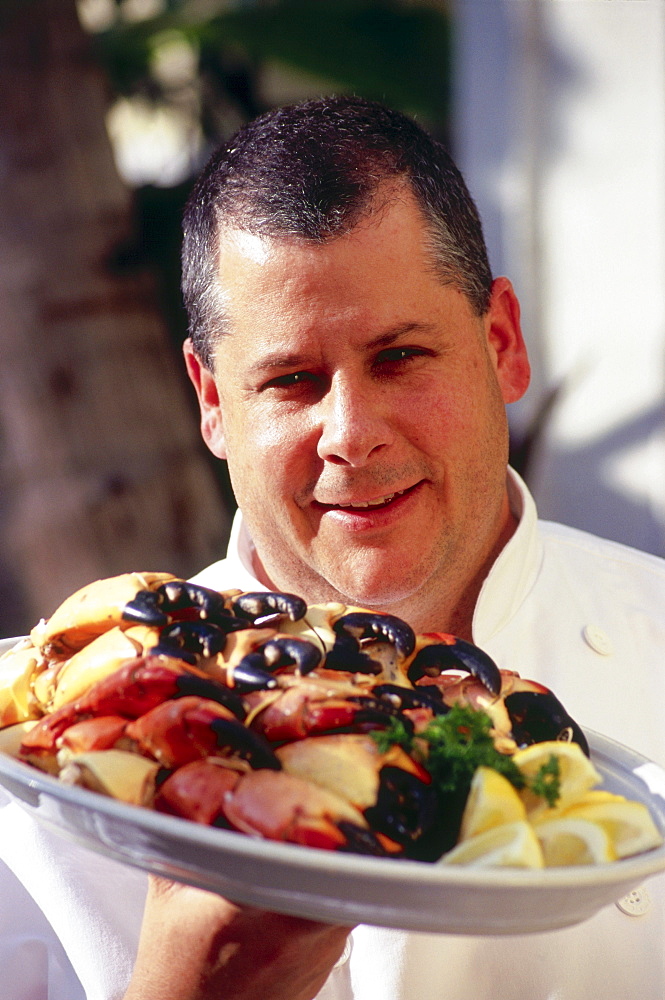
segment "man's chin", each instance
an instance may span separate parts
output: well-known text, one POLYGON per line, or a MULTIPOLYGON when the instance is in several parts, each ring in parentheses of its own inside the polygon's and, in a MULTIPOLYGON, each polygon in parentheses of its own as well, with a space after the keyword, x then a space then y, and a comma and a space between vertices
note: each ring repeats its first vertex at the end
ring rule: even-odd
POLYGON ((326 577, 336 599, 346 604, 370 609, 388 611, 406 604, 415 598, 422 585, 422 580, 408 580, 400 573, 399 587, 395 586, 396 567, 394 564, 391 570, 366 575, 346 573, 330 573, 326 577))

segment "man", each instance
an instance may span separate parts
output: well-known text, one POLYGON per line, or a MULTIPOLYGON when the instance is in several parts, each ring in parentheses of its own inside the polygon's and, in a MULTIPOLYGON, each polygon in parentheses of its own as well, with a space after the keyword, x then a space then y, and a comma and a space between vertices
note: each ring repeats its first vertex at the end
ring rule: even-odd
MULTIPOLYGON (((192 194, 185 219, 183 288, 192 332, 184 353, 201 408, 203 437, 214 453, 227 461, 240 509, 227 556, 198 577, 209 586, 291 590, 311 602, 337 600, 399 614, 419 631, 444 630, 472 638, 504 666, 550 685, 579 720, 665 763, 660 706, 665 693, 661 660, 665 634, 665 569, 659 560, 564 528, 539 525, 526 487, 508 470, 505 404, 517 400, 527 388, 529 371, 514 291, 506 278, 492 279, 477 214, 460 175, 444 151, 410 120, 366 101, 342 97, 279 110, 250 125, 213 158, 192 194)), ((653 879, 640 898, 649 904, 639 918, 612 906, 578 928, 511 939, 413 934, 367 927, 338 928, 235 906, 211 894, 158 880, 150 882, 136 967, 124 999, 325 1000, 518 1000, 647 997, 663 997, 665 893, 662 879, 653 879)), ((99 926, 98 965, 104 969, 110 939, 126 964, 132 948, 100 911, 87 907, 88 925, 99 926)), ((126 905, 132 920, 143 897, 135 887, 126 905)))
MULTIPOLYGON (((657 561, 561 528, 539 537, 532 502, 515 477, 506 478, 507 428, 504 404, 520 399, 528 384, 529 370, 515 295, 507 279, 491 279, 478 217, 462 180, 447 155, 409 120, 362 100, 340 99, 280 110, 253 124, 212 160, 192 196, 185 221, 184 292, 192 327, 184 355, 201 407, 203 437, 215 455, 226 460, 243 519, 236 521, 229 557, 198 577, 210 586, 264 587, 294 591, 311 601, 337 600, 399 614, 420 631, 445 629, 485 644, 502 665, 545 680, 583 721, 665 761, 659 710, 649 717, 646 693, 618 711, 612 686, 626 681, 632 642, 640 641, 640 682, 662 696, 664 683, 655 669, 665 635, 663 566, 657 561), (607 656, 605 627, 611 627, 618 657, 607 656), (635 635, 615 618, 636 614, 635 635)), ((203 967, 208 996, 310 997, 323 985, 322 998, 565 997, 663 995, 663 885, 649 891, 659 899, 640 926, 614 907, 581 928, 516 940, 435 937, 364 928, 354 931, 352 956, 325 979, 341 945, 340 931, 249 914, 209 897, 209 922, 196 918, 205 954, 219 956, 233 942, 242 961, 214 967, 194 961, 184 970, 154 979, 154 954, 165 954, 154 933, 178 932, 176 900, 187 900, 192 921, 199 905, 191 891, 161 885, 151 895, 136 983, 158 982, 163 996, 203 967)))

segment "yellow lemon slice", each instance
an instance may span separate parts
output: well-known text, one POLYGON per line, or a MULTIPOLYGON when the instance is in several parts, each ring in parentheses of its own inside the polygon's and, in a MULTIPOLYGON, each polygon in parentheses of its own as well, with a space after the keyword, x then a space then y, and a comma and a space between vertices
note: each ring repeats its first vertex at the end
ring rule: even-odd
POLYGON ((528 815, 529 820, 536 825, 544 821, 566 815, 569 811, 585 805, 592 805, 603 802, 624 802, 628 801, 624 796, 618 795, 602 789, 592 789, 572 799, 568 799, 552 808, 541 808, 533 809, 528 815))
MULTIPOLYGON (((555 806, 562 808, 569 802, 585 794, 601 781, 601 776, 578 744, 559 741, 545 741, 518 751, 513 755, 513 760, 528 780, 533 782, 543 766, 549 763, 553 754, 557 758, 559 765, 559 798, 555 806)), ((549 809, 546 800, 525 788, 520 794, 530 818, 549 809)))
POLYGON ((616 856, 622 858, 649 850, 662 844, 663 839, 654 822, 648 809, 643 803, 619 799, 601 800, 574 802, 565 812, 566 816, 583 819, 600 825, 608 835, 616 856))
POLYGON ((543 868, 543 858, 538 839, 532 826, 524 819, 491 828, 463 841, 441 858, 441 863, 481 868, 500 867, 543 868))
POLYGON ((491 767, 479 766, 474 774, 462 819, 459 839, 464 840, 497 826, 526 819, 526 811, 517 791, 506 777, 491 767))
POLYGON ((614 861, 616 856, 610 837, 603 827, 586 819, 566 815, 539 823, 534 829, 540 844, 546 867, 598 864, 614 861))
POLYGON ((592 789, 588 791, 582 796, 576 799, 571 803, 570 807, 577 807, 578 805, 593 804, 604 802, 624 802, 628 801, 624 796, 613 793, 601 788, 602 789, 592 789))

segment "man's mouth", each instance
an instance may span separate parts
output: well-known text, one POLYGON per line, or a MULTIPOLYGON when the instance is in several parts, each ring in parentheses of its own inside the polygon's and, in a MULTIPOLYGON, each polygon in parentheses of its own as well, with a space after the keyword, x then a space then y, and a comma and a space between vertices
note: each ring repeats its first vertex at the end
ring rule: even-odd
POLYGON ((419 484, 370 499, 343 503, 330 503, 318 502, 318 506, 331 510, 362 510, 387 507, 397 499, 411 492, 419 484))
POLYGON ((377 507, 386 505, 392 502, 396 497, 404 495, 407 490, 400 490, 375 499, 348 504, 343 504, 335 505, 342 509, 363 509, 373 507, 377 507))

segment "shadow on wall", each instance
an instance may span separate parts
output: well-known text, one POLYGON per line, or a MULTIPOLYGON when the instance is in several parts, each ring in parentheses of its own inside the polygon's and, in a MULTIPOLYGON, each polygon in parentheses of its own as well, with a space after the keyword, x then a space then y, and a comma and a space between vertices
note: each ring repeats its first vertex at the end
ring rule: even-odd
MULTIPOLYGON (((560 46, 557 34, 549 29, 550 5, 540 0, 528 5, 502 0, 492 4, 471 0, 458 6, 458 88, 462 114, 457 123, 458 159, 481 212, 493 271, 512 277, 521 302, 523 328, 533 366, 532 386, 525 400, 510 407, 513 438, 511 460, 535 492, 540 515, 665 556, 665 486, 665 468, 647 466, 650 446, 663 431, 664 410, 660 404, 591 441, 564 450, 552 432, 557 408, 564 405, 562 387, 552 386, 551 352, 556 348, 546 342, 544 327, 549 281, 546 247, 549 234, 543 230, 543 180, 549 168, 567 156, 575 139, 569 111, 578 96, 599 85, 578 53, 560 46), (628 470, 639 467, 642 496, 631 488, 628 470)), ((662 445, 653 448, 653 463, 662 463, 662 445)))
MULTIPOLYGON (((590 443, 570 449, 548 447, 546 461, 540 457, 538 442, 534 446, 525 473, 537 497, 539 513, 542 518, 561 521, 571 525, 660 556, 665 556, 665 540, 663 528, 663 511, 659 510, 644 497, 631 496, 629 482, 622 490, 616 468, 632 452, 644 447, 664 430, 665 422, 665 404, 659 404, 590 443), (565 512, 561 508, 561 497, 565 501, 565 512)), ((655 469, 655 487, 665 479, 665 470, 655 469)), ((654 455, 661 456, 663 451, 654 448, 654 455)), ((645 478, 643 463, 641 480, 645 478)))

